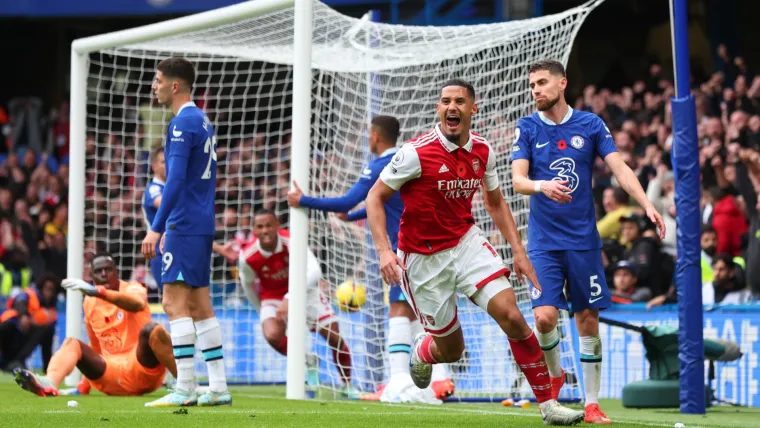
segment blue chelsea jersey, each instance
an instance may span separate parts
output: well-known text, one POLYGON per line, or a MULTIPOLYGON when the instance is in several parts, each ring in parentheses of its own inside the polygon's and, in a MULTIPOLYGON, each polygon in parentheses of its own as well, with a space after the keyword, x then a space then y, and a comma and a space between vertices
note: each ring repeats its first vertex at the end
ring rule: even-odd
POLYGON ((149 182, 144 192, 142 203, 142 208, 145 221, 148 228, 150 229, 152 223, 157 213, 158 209, 154 204, 156 199, 162 195, 166 183, 154 177, 153 180, 149 182))
POLYGON ((538 113, 522 118, 518 121, 511 160, 525 159, 530 162, 528 177, 532 180, 567 180, 565 186, 570 188, 572 200, 566 204, 560 204, 539 193, 530 197, 530 211, 528 227, 528 249, 545 251, 558 250, 588 250, 601 248, 602 244, 596 225, 596 216, 592 188, 592 171, 597 155, 603 159, 611 153, 617 151, 612 135, 602 119, 595 114, 571 109, 559 125, 538 113))
POLYGON ((212 124, 201 109, 190 102, 182 106, 169 124, 164 150, 166 161, 167 180, 160 207, 152 225, 154 231, 180 235, 215 235, 215 189, 217 164, 216 151, 216 140, 212 124), (158 225, 165 218, 165 225, 158 225))

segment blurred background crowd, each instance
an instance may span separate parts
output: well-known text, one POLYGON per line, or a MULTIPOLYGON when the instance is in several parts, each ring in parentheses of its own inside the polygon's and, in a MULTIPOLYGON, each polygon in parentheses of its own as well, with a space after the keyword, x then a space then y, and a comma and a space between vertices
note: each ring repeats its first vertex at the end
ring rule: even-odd
MULTIPOLYGON (((673 138, 670 98, 674 93, 672 79, 659 64, 652 63, 645 74, 616 92, 589 84, 573 102, 574 108, 593 112, 605 119, 627 164, 636 172, 648 197, 664 217, 667 227, 666 239, 660 241, 652 224, 618 185, 603 161, 599 158, 594 171, 594 188, 597 205, 597 226, 604 243, 604 257, 608 283, 618 303, 645 302, 652 306, 676 302, 674 283, 677 232, 673 173, 669 154, 673 138)), ((722 44, 717 51, 721 60, 706 81, 694 81, 692 85, 697 104, 702 190, 701 208, 702 286, 704 303, 752 303, 760 292, 760 276, 752 267, 760 264, 760 197, 760 78, 747 69, 741 56, 731 55, 722 44)), ((16 98, 0 109, 1 140, 0 159, 0 295, 7 298, 14 287, 24 288, 45 278, 56 282, 65 277, 67 252, 69 127, 67 101, 48 109, 39 98, 16 98)), ((134 242, 140 242, 145 229, 141 205, 150 170, 147 159, 148 149, 161 142, 165 129, 157 129, 150 109, 137 106, 128 113, 136 125, 133 139, 123 142, 118 134, 98 133, 105 140, 96 145, 95 135, 87 136, 86 259, 101 250, 136 259, 122 261, 122 266, 137 266, 133 271, 122 272, 122 277, 155 286, 134 242)), ((231 147, 219 145, 218 200, 251 202, 218 205, 218 242, 237 247, 251 237, 251 212, 266 207, 282 214, 281 221, 286 222, 290 136, 254 134, 231 147)), ((234 258, 215 257, 215 265, 234 264, 234 258)), ((235 278, 214 278, 223 284, 235 278)))

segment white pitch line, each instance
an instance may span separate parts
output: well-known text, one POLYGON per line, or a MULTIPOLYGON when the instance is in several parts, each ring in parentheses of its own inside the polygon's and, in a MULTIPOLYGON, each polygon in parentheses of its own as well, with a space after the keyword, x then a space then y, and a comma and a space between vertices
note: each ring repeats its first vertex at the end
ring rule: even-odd
MULTIPOLYGON (((474 409, 456 408, 457 404, 439 405, 435 405, 411 403, 382 403, 382 405, 392 407, 407 407, 412 406, 417 409, 432 410, 440 411, 443 410, 449 412, 475 414, 499 415, 516 416, 529 416, 524 412, 505 409, 498 411, 479 409, 474 409)), ((617 419, 616 417, 615 422, 657 427, 672 427, 674 424, 631 420, 617 419)), ((282 399, 282 396, 278 396, 262 394, 240 394, 246 397, 253 398, 276 399, 282 399)), ((348 400, 335 402, 342 404, 354 405, 367 404, 365 403, 348 400)), ((392 412, 385 412, 363 411, 362 414, 388 414, 392 412)), ((710 425, 710 427, 724 427, 721 425, 710 425)), ((690 426, 689 424, 688 428, 701 428, 698 426, 690 426)), ((399 414, 394 411, 393 414, 399 414)))

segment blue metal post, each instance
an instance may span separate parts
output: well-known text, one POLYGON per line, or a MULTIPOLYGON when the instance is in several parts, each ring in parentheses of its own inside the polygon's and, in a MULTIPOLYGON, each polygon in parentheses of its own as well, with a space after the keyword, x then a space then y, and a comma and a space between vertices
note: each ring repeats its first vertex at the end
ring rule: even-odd
POLYGON ((696 121, 696 108, 694 100, 690 93, 690 79, 687 0, 671 0, 671 26, 674 57, 674 73, 676 88, 676 97, 671 100, 674 138, 672 156, 676 181, 675 198, 677 210, 677 250, 678 254, 676 278, 679 312, 680 409, 682 413, 695 414, 704 414, 706 409, 704 365, 703 312, 701 289, 700 208, 700 175, 696 121))

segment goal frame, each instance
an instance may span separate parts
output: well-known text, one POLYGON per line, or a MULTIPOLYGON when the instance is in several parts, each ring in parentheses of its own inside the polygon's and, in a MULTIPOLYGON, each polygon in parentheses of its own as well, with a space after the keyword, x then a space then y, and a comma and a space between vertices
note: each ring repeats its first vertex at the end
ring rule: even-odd
MULTIPOLYGON (((294 59, 293 63, 294 93, 291 169, 291 177, 309 188, 310 125, 312 12, 313 3, 309 0, 256 0, 152 24, 75 40, 71 46, 70 91, 70 160, 69 199, 85 202, 87 90, 88 64, 89 54, 99 50, 137 43, 251 18, 282 9, 294 7, 296 21, 294 59)), ((289 269, 290 280, 289 311, 290 326, 306 325, 306 256, 308 237, 308 214, 305 208, 290 208, 291 247, 289 269)), ((305 351, 306 329, 288 327, 290 353, 287 360, 287 399, 305 399, 305 351)), ((84 270, 85 203, 70 204, 68 220, 68 240, 67 277, 81 278, 84 270)), ((83 340, 83 294, 67 290, 66 301, 66 336, 83 340)), ((76 369, 64 380, 67 385, 74 385, 81 380, 81 373, 76 369)))

